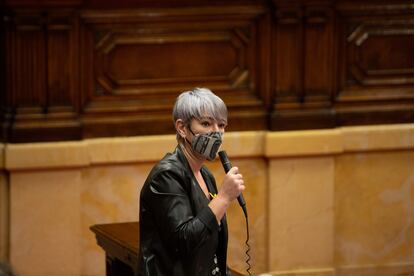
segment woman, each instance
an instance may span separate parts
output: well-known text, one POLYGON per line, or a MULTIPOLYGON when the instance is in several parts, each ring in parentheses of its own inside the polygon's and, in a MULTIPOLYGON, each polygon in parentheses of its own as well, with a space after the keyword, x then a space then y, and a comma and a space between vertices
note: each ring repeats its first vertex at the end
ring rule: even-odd
POLYGON ((140 200, 140 253, 139 270, 142 276, 148 276, 175 275, 180 276, 231 275, 226 265, 227 243, 227 228, 225 213, 231 202, 238 197, 245 187, 243 181, 242 175, 238 173, 238 168, 234 167, 228 172, 218 191, 214 178, 210 172, 203 164, 207 160, 214 160, 220 147, 227 122, 227 109, 223 101, 209 90, 205 88, 197 88, 192 91, 184 92, 177 98, 173 112, 173 118, 176 130, 178 144, 174 152, 166 155, 151 171, 141 191, 140 200))

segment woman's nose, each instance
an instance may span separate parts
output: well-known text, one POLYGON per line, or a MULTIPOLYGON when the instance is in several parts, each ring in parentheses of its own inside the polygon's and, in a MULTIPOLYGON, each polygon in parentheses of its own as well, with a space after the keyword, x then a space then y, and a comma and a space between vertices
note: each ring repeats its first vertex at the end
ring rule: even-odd
POLYGON ((216 132, 220 130, 218 123, 213 123, 212 126, 212 131, 216 132))

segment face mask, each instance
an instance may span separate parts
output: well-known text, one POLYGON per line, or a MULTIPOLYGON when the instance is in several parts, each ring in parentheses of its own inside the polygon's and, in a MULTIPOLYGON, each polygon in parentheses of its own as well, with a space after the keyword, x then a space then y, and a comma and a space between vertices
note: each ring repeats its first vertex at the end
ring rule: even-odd
POLYGON ((194 134, 190 128, 191 133, 194 135, 191 145, 193 150, 203 156, 208 160, 210 161, 214 160, 220 147, 222 143, 222 139, 223 133, 221 132, 211 132, 204 134, 194 134))

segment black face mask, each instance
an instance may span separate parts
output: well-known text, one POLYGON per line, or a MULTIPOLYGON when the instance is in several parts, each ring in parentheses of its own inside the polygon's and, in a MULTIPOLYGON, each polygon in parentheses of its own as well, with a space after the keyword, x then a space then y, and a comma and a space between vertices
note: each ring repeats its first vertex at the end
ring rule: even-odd
MULTIPOLYGON (((211 161, 215 159, 218 151, 222 143, 223 136, 223 132, 210 132, 203 134, 194 134, 190 127, 190 131, 194 136, 192 143, 190 143, 193 150, 198 153, 204 157, 208 160, 211 161)), ((189 143, 187 139, 186 139, 188 143, 189 143)))

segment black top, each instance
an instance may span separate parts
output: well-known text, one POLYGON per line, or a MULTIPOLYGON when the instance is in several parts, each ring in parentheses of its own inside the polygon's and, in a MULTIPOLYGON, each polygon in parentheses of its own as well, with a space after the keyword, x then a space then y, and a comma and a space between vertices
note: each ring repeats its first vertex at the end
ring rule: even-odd
MULTIPOLYGON (((227 244, 227 224, 224 216, 222 220, 219 228, 215 215, 208 206, 209 201, 199 186, 181 149, 178 145, 175 151, 166 155, 151 171, 141 191, 140 200, 140 251, 139 270, 141 276, 195 276, 211 275, 214 267, 214 256, 217 255, 217 266, 222 275, 232 275, 226 266, 227 244)), ((214 194, 218 192, 214 178, 204 165, 200 171, 210 192, 214 194)))

